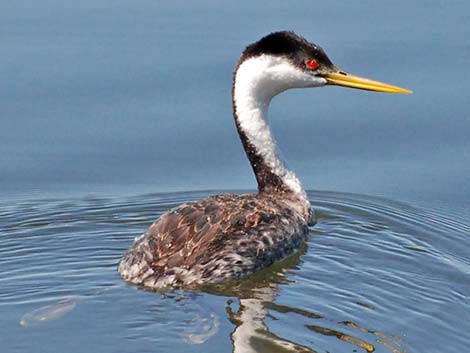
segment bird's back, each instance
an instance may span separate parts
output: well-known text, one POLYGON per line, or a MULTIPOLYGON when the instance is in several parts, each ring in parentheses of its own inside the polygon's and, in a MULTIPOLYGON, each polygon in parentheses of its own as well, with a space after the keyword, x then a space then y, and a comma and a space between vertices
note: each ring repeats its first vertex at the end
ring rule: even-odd
POLYGON ((211 282, 215 282, 248 274, 267 266, 293 252, 306 238, 308 230, 305 214, 296 207, 296 200, 288 197, 281 198, 277 195, 269 194, 255 194, 241 195, 227 194, 210 197, 200 201, 181 205, 171 210, 155 221, 145 234, 139 238, 125 255, 119 265, 119 272, 129 282, 153 288, 162 288, 172 286, 191 286, 211 282))

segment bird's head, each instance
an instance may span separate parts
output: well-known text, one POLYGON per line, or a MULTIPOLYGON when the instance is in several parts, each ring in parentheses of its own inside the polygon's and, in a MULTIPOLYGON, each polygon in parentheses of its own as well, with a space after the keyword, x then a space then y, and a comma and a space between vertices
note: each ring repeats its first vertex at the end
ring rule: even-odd
POLYGON ((246 48, 239 61, 235 74, 236 84, 257 94, 268 100, 277 94, 291 88, 319 87, 327 85, 335 85, 366 90, 389 93, 411 93, 411 91, 403 88, 349 74, 337 68, 328 57, 321 47, 306 40, 293 32, 282 31, 269 34, 246 48))

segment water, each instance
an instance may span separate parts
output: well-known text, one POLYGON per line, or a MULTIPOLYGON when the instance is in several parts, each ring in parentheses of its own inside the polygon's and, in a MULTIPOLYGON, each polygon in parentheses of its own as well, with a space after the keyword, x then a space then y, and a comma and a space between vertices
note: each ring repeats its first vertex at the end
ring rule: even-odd
POLYGON ((470 225, 449 216, 445 218, 434 211, 370 196, 328 192, 311 192, 310 197, 318 212, 319 222, 311 231, 308 246, 281 263, 237 283, 207 288, 200 292, 173 291, 162 293, 148 292, 123 284, 116 270, 116 263, 132 241, 153 219, 174 205, 208 196, 208 192, 157 194, 118 198, 48 199, 20 202, 14 205, 1 205, 2 235, 0 255, 0 305, 4 314, 0 323, 2 347, 5 352, 48 351, 91 351, 116 352, 135 351, 213 352, 230 351, 232 343, 236 352, 285 352, 280 347, 287 346, 287 351, 346 352, 360 351, 393 352, 421 352, 466 351, 470 322, 463 317, 469 310, 470 270, 469 249, 460 245, 467 241, 470 225))
POLYGON ((468 116, 468 70, 470 59, 469 3, 464 1, 322 2, 300 1, 285 3, 240 1, 226 4, 208 0, 195 3, 148 1, 92 1, 68 2, 47 0, 0 2, 0 78, 0 181, 0 347, 2 352, 108 352, 247 352, 305 351, 332 352, 374 351, 379 352, 465 352, 469 344, 470 184, 470 120, 468 116), (413 89, 411 96, 384 95, 338 88, 295 90, 274 98, 271 109, 273 129, 286 159, 302 180, 319 215, 319 224, 312 228, 308 246, 292 258, 245 281, 198 292, 148 292, 124 285, 116 271, 116 263, 135 237, 143 232, 156 217, 181 202, 199 199, 211 193, 197 190, 253 190, 255 183, 231 120, 231 73, 243 46, 265 34, 279 29, 292 29, 323 46, 333 61, 344 70, 413 89))

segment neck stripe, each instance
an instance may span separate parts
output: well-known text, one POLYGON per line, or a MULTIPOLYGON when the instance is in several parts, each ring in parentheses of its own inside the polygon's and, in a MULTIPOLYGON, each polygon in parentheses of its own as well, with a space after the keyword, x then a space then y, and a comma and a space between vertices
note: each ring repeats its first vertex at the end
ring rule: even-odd
MULTIPOLYGON (((268 72, 275 64, 277 70, 284 68, 279 63, 279 59, 270 57, 258 57, 241 60, 235 71, 232 88, 233 92, 233 112, 236 124, 243 146, 254 171, 258 184, 259 192, 293 192, 306 199, 304 190, 300 182, 293 172, 287 169, 285 165, 281 160, 267 119, 268 108, 272 97, 286 89, 280 85, 278 80, 270 80, 268 72)), ((286 67, 287 75, 291 69, 286 67)))

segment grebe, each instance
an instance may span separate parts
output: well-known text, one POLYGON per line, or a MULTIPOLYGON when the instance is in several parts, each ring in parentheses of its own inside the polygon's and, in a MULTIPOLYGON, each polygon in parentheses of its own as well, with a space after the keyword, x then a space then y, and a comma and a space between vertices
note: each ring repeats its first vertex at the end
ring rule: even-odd
POLYGON ((272 98, 283 91, 293 88, 321 87, 327 85, 337 85, 366 90, 391 93, 412 93, 406 89, 352 75, 338 69, 330 60, 321 47, 306 40, 295 33, 282 31, 269 34, 246 48, 239 59, 233 74, 232 94, 234 119, 242 143, 257 180, 259 190, 256 194, 239 195, 231 194, 212 196, 200 201, 181 205, 169 211, 154 222, 145 234, 136 239, 133 245, 120 261, 118 270, 124 279, 128 282, 155 289, 169 287, 192 286, 221 281, 249 274, 269 265, 295 251, 307 239, 308 226, 315 224, 315 217, 302 185, 294 173, 286 168, 279 155, 267 118, 268 109, 272 98))

